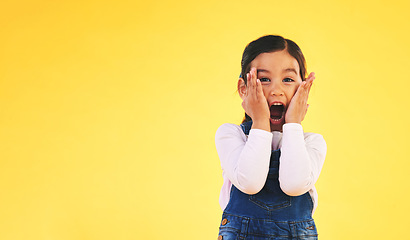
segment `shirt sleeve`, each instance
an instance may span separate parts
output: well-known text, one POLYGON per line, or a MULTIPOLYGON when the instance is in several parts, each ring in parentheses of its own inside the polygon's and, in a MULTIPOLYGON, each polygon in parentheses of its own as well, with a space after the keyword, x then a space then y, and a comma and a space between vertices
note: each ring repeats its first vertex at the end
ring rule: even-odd
POLYGON ((222 169, 232 184, 241 191, 247 194, 256 194, 262 189, 266 181, 269 170, 270 157, 271 153, 272 133, 258 129, 251 129, 248 138, 239 126, 232 124, 224 124, 218 128, 215 138, 216 147, 221 163, 222 169))
POLYGON ((281 153, 279 171, 279 180, 282 191, 291 196, 298 196, 307 192, 313 188, 319 176, 324 163, 327 147, 324 139, 320 134, 310 133, 304 133, 301 125, 296 123, 289 123, 283 125, 283 131, 281 153))

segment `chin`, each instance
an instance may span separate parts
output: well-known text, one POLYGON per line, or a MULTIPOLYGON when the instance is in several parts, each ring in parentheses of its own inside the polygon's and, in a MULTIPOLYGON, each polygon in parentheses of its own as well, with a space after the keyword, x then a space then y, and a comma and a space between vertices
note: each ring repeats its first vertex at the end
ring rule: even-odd
POLYGON ((278 131, 282 132, 282 130, 283 124, 271 124, 270 127, 271 127, 271 131, 278 131))
POLYGON ((282 131, 282 128, 284 124, 284 117, 280 118, 282 119, 275 119, 277 120, 270 118, 270 123, 271 131, 282 131))

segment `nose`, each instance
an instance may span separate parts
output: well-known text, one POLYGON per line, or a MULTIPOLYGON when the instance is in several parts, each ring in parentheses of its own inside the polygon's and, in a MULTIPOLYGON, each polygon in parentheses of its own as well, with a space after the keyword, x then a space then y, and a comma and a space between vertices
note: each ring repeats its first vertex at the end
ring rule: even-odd
POLYGON ((278 81, 273 81, 271 85, 270 92, 271 95, 276 96, 280 96, 284 95, 283 87, 281 83, 278 81))

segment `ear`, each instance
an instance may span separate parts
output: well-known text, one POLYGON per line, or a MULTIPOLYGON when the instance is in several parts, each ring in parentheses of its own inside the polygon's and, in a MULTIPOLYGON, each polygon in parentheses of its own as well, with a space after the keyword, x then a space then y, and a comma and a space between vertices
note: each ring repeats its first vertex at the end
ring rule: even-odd
POLYGON ((237 87, 238 89, 239 96, 240 96, 243 101, 246 95, 247 87, 243 78, 239 78, 237 87))

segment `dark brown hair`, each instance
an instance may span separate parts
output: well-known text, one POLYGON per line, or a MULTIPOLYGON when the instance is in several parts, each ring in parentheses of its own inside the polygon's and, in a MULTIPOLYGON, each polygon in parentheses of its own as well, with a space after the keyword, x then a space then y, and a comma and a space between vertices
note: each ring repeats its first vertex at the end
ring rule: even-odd
MULTIPOLYGON (((300 70, 300 75, 303 81, 305 81, 306 69, 306 64, 304 56, 299 46, 294 42, 292 40, 286 39, 281 36, 275 35, 266 35, 255 40, 249 43, 246 47, 243 53, 241 63, 241 76, 247 85, 247 80, 246 75, 250 70, 250 64, 259 54, 285 50, 293 57, 297 60, 300 70)), ((243 122, 251 121, 251 119, 245 112, 245 117, 243 122)))

